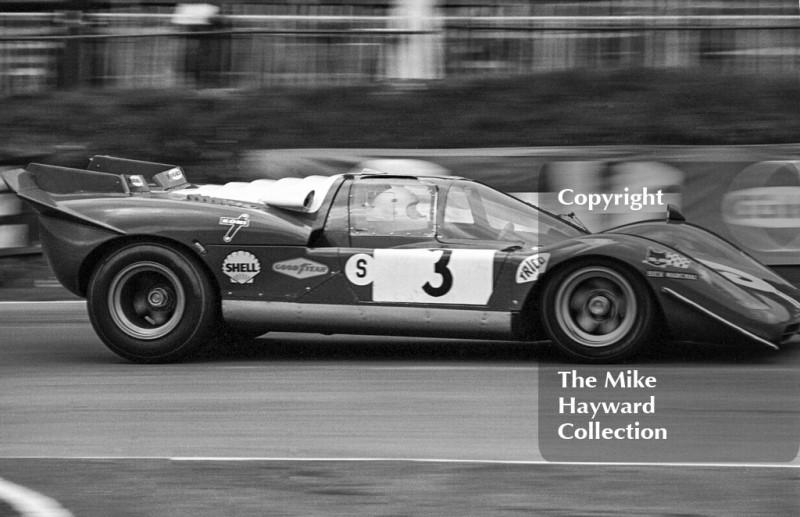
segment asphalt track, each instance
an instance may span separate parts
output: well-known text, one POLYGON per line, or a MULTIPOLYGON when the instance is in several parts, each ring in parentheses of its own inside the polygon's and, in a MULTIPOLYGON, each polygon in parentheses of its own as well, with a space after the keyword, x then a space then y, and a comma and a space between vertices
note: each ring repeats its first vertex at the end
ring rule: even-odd
MULTIPOLYGON (((451 504, 441 500, 438 514, 481 515, 454 510, 481 490, 499 504, 485 510, 514 510, 514 498, 534 497, 534 486, 549 486, 551 477, 582 487, 568 496, 551 490, 523 509, 550 509, 550 515, 612 515, 626 505, 607 500, 599 511, 587 494, 613 489, 653 492, 633 515, 758 515, 752 501, 770 498, 763 515, 800 514, 798 458, 773 465, 679 464, 630 466, 544 465, 538 438, 538 377, 542 369, 563 367, 544 345, 509 343, 306 335, 268 334, 246 349, 208 351, 184 364, 144 366, 127 363, 106 350, 91 330, 82 302, 0 304, 0 477, 37 489, 61 501, 77 515, 102 515, 110 507, 79 491, 87 482, 114 492, 125 486, 133 494, 150 494, 148 475, 174 485, 176 497, 198 502, 197 493, 205 489, 209 501, 220 504, 220 484, 242 491, 238 476, 277 476, 278 481, 340 478, 346 484, 357 478, 380 493, 407 494, 409 508, 433 496, 409 480, 426 478, 431 486, 442 483, 443 476, 455 481, 443 485, 451 504), (512 476, 521 485, 510 489, 506 476, 512 476), (223 477, 208 480, 209 469, 223 477), (482 488, 470 485, 484 475, 482 488), (701 477, 707 487, 696 489, 701 477), (610 476, 619 483, 608 487, 610 476), (571 507, 575 513, 557 513, 571 507)), ((672 424, 673 428, 715 426, 715 419, 697 415, 704 393, 712 393, 726 410, 743 421, 796 422, 800 411, 800 344, 794 344, 778 352, 723 349, 685 345, 649 356, 638 367, 672 373, 671 398, 687 402, 672 424)), ((312 490, 304 499, 316 510, 286 503, 279 515, 382 515, 369 505, 355 509, 346 502, 331 503, 312 490)), ((115 515, 159 515, 161 506, 172 505, 172 515, 206 515, 160 493, 162 499, 137 512, 117 506, 115 515)), ((744 434, 741 441, 689 443, 689 450, 746 450, 752 445, 744 434)), ((408 515, 428 515, 423 506, 408 515)))

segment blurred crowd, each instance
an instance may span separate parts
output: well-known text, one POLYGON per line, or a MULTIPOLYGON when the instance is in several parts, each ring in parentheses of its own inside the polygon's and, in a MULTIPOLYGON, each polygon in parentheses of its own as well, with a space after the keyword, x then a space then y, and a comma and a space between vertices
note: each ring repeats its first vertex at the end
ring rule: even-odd
MULTIPOLYGON (((737 15, 798 14, 798 3, 787 0, 426 0, 422 3, 434 3, 449 15, 466 16, 531 16, 544 15, 549 12, 561 15, 578 14, 641 15, 656 14, 700 14, 707 15, 720 14, 737 15)), ((339 14, 344 10, 353 15, 384 15, 403 4, 414 4, 416 0, 215 0, 216 4, 222 7, 223 11, 259 14, 296 14, 300 15, 339 14)), ((168 10, 174 7, 176 0, 1 0, 0 12, 28 12, 62 10, 144 11, 151 12, 168 10)))
POLYGON ((0 96, 82 86, 113 88, 170 87, 247 88, 277 85, 332 85, 435 80, 453 76, 527 74, 579 68, 710 67, 724 71, 755 73, 793 72, 800 69, 800 6, 786 0, 695 1, 691 0, 211 0, 0 0, 0 96))

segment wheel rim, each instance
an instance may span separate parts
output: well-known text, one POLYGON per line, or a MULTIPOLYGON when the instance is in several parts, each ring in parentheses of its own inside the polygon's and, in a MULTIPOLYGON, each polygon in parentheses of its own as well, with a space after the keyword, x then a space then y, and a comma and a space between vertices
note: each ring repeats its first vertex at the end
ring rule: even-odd
POLYGON ((637 317, 637 307, 635 293, 629 281, 616 271, 602 267, 583 268, 572 273, 559 287, 555 297, 556 317, 561 329, 573 340, 585 346, 598 348, 612 346, 625 337, 634 325, 637 317))
POLYGON ((136 339, 153 340, 166 336, 178 325, 185 311, 185 294, 179 279, 170 269, 158 263, 148 261, 131 264, 117 274, 110 286, 108 302, 111 316, 115 324, 128 335, 136 339))

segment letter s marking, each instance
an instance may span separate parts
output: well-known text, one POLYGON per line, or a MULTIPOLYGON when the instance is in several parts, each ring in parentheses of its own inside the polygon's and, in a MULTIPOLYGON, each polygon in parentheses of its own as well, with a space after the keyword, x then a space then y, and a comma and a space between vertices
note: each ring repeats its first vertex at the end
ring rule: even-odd
POLYGON ((356 262, 356 270, 357 268, 356 276, 361 279, 365 278, 367 273, 366 268, 366 260, 362 258, 363 259, 358 259, 356 262))

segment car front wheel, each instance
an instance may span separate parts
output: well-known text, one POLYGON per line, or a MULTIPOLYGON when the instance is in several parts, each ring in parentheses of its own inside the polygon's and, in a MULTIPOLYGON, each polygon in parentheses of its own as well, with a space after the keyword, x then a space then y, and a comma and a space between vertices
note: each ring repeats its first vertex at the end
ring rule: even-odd
POLYGON ((570 358, 585 362, 605 363, 622 361, 634 355, 652 338, 657 316, 655 305, 646 286, 634 273, 611 261, 602 260, 594 263, 584 262, 569 266, 557 272, 548 282, 543 291, 544 324, 549 335, 563 353, 570 358))
POLYGON ((137 244, 125 247, 111 254, 97 267, 90 281, 87 298, 90 319, 99 337, 115 353, 131 361, 145 363, 171 362, 185 358, 202 346, 216 319, 216 292, 210 280, 193 258, 173 248, 159 244, 137 244))

